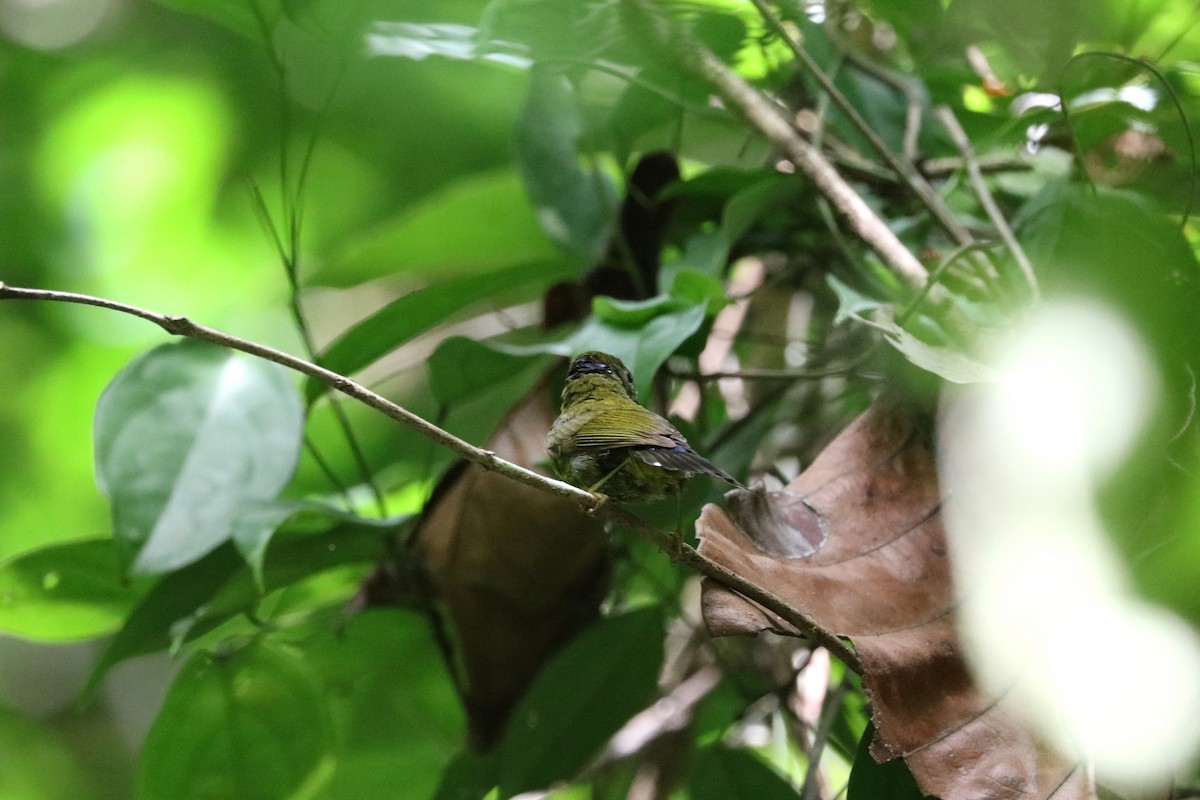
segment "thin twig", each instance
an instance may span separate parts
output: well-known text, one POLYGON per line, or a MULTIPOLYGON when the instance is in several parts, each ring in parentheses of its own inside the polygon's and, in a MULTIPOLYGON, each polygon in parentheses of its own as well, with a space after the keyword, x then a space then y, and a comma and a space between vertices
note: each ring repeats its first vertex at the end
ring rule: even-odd
POLYGON ((1036 301, 1039 295, 1039 289, 1032 265, 992 196, 977 162, 972 145, 964 130, 951 109, 944 105, 936 108, 935 113, 962 154, 970 182, 980 202, 1024 276, 1031 294, 1032 300, 1036 301))
POLYGON ((825 700, 808 755, 808 766, 803 787, 803 797, 807 800, 820 800, 819 768, 821 756, 831 734, 833 725, 837 718, 844 697, 852 684, 847 674, 826 696, 825 700))
POLYGON ((88 295, 66 292, 15 287, 0 282, 0 300, 35 300, 61 302, 93 306, 131 315, 156 324, 170 334, 206 341, 246 353, 281 365, 305 375, 374 409, 467 460, 525 485, 566 498, 590 513, 598 513, 619 523, 665 552, 674 552, 679 548, 679 560, 704 575, 743 595, 776 615, 828 650, 854 672, 861 674, 862 666, 855 653, 838 638, 782 599, 685 545, 680 548, 671 533, 659 529, 597 496, 564 482, 547 477, 498 457, 494 452, 474 446, 344 376, 279 350, 196 323, 185 317, 166 315, 124 303, 88 295))

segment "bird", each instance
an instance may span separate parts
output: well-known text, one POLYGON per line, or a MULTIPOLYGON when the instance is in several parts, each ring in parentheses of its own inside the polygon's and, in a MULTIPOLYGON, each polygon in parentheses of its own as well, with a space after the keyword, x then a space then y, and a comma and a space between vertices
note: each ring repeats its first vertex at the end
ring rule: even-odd
POLYGON ((696 452, 669 420, 639 404, 631 373, 618 357, 594 350, 579 355, 572 361, 562 392, 561 412, 548 433, 547 449, 552 465, 564 480, 603 498, 623 502, 637 502, 658 499, 673 493, 677 496, 686 479, 698 474, 709 474, 741 487, 733 477, 696 452))

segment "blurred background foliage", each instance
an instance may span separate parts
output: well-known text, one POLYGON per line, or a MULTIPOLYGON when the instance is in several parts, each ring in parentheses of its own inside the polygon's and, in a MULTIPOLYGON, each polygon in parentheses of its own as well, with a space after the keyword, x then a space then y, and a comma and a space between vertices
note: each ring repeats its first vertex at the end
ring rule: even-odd
MULTIPOLYGON (((740 74, 776 96, 951 293, 954 313, 925 308, 838 222, 810 184, 789 174, 762 139, 652 36, 635 3, 528 0, 162 0, 0 0, 0 281, 94 294, 191 319, 296 353, 314 348, 330 368, 346 372, 473 443, 483 444, 556 356, 588 348, 619 350, 657 402, 673 393, 654 371, 691 377, 719 309, 742 297, 731 264, 751 255, 760 270, 733 364, 794 372, 795 381, 750 382, 740 395, 720 394, 709 381, 682 428, 711 458, 742 477, 792 478, 884 382, 926 397, 939 379, 960 380, 962 364, 943 355, 975 346, 946 320, 964 316, 986 342, 1029 294, 1018 269, 995 247, 991 272, 954 253, 962 243, 899 183, 751 2, 728 0, 659 4, 740 74), (621 204, 641 155, 671 150, 685 178, 667 191, 675 208, 647 267, 620 237, 621 204), (863 324, 883 306, 906 309, 904 346, 863 324), (540 328, 562 301, 581 327, 540 328), (832 381, 812 381, 801 374, 833 367, 832 381), (636 276, 615 283, 606 265, 636 276)), ((582 754, 533 752, 556 740, 506 742, 508 767, 460 754, 467 724, 439 629, 418 602, 346 618, 342 612, 375 562, 395 555, 452 457, 414 433, 305 385, 306 436, 284 499, 325 499, 346 514, 308 519, 287 507, 234 546, 214 540, 194 563, 116 579, 127 566, 109 546, 110 510, 94 478, 93 414, 102 391, 133 358, 164 342, 162 331, 118 314, 54 303, 0 304, 0 563, 0 797, 22 798, 222 797, 466 797, 499 784, 528 790, 574 776, 615 727, 600 725, 582 754), (245 757, 230 786, 188 783, 220 772, 234 752, 245 757), (284 755, 252 745, 269 730, 288 731, 284 755), (179 759, 220 730, 203 764, 179 759), (238 675, 260 687, 259 699, 226 690, 238 675)), ((1196 261, 1194 120, 1200 119, 1200 32, 1195 5, 1184 0, 877 0, 782 3, 776 11, 891 150, 928 174, 967 234, 994 241, 995 229, 966 180, 960 153, 930 110, 947 104, 959 118, 1047 293, 1080 289, 1120 307, 1144 335, 1161 374, 1160 401, 1145 445, 1113 479, 1102 508, 1141 594, 1200 622, 1200 493, 1195 478, 1196 261)), ((779 699, 795 668, 783 648, 727 653, 748 663, 706 696, 689 730, 697 750, 691 793, 703 798, 720 777, 756 796, 794 796, 807 764, 779 699)), ((663 625, 681 638, 680 596, 696 587, 645 546, 620 539, 607 610, 622 611, 567 655, 603 669, 615 641, 663 625)), ((663 654, 657 641, 606 666, 625 719, 651 700, 663 654)), ((872 779, 848 776, 867 718, 849 678, 822 797, 872 779)), ((603 796, 620 796, 644 773, 616 758, 584 780, 603 796)), ((684 503, 692 517, 717 487, 690 486, 684 503)), ((653 507, 646 515, 669 526, 675 509, 653 507)), ((580 718, 608 705, 598 696, 580 718)))

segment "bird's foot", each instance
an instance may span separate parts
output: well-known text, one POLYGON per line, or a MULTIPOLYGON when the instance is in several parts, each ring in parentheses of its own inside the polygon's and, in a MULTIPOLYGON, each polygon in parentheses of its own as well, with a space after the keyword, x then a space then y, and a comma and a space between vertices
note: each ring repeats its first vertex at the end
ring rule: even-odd
POLYGON ((595 515, 609 502, 609 497, 604 494, 593 490, 591 493, 598 500, 594 505, 587 509, 587 513, 590 517, 595 515))
POLYGON ((681 527, 678 527, 670 534, 668 546, 669 546, 668 553, 672 564, 677 564, 681 556, 684 542, 684 534, 681 527))

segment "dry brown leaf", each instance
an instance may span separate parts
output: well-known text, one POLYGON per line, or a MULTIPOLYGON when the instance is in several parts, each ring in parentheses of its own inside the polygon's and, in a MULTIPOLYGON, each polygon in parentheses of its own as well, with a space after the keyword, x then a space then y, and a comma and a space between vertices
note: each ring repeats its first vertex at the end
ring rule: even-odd
MULTIPOLYGON (((607 585, 608 560, 601 523, 567 500, 520 484, 471 464, 455 475, 426 513, 418 533, 418 548, 436 594, 446 605, 453 623, 464 674, 464 690, 473 747, 484 750, 498 737, 511 710, 547 658, 596 616, 607 585)), ((533 469, 545 458, 545 436, 557 412, 543 380, 513 409, 488 446, 502 458, 533 469)))
MULTIPOLYGON (((783 598, 828 630, 851 639, 863 664, 863 685, 871 701, 877 734, 870 750, 877 761, 904 757, 922 790, 945 800, 1000 798, 1080 800, 1097 796, 1088 771, 1035 739, 1006 709, 1004 697, 987 696, 974 684, 964 660, 955 627, 955 599, 941 518, 938 482, 927 423, 896 407, 876 406, 847 427, 785 491, 768 493, 731 492, 728 514, 713 504, 705 508, 698 523, 700 552, 783 598)), ((753 634, 765 629, 788 631, 787 623, 739 596, 706 581, 704 603, 705 620, 714 635, 753 634)))

